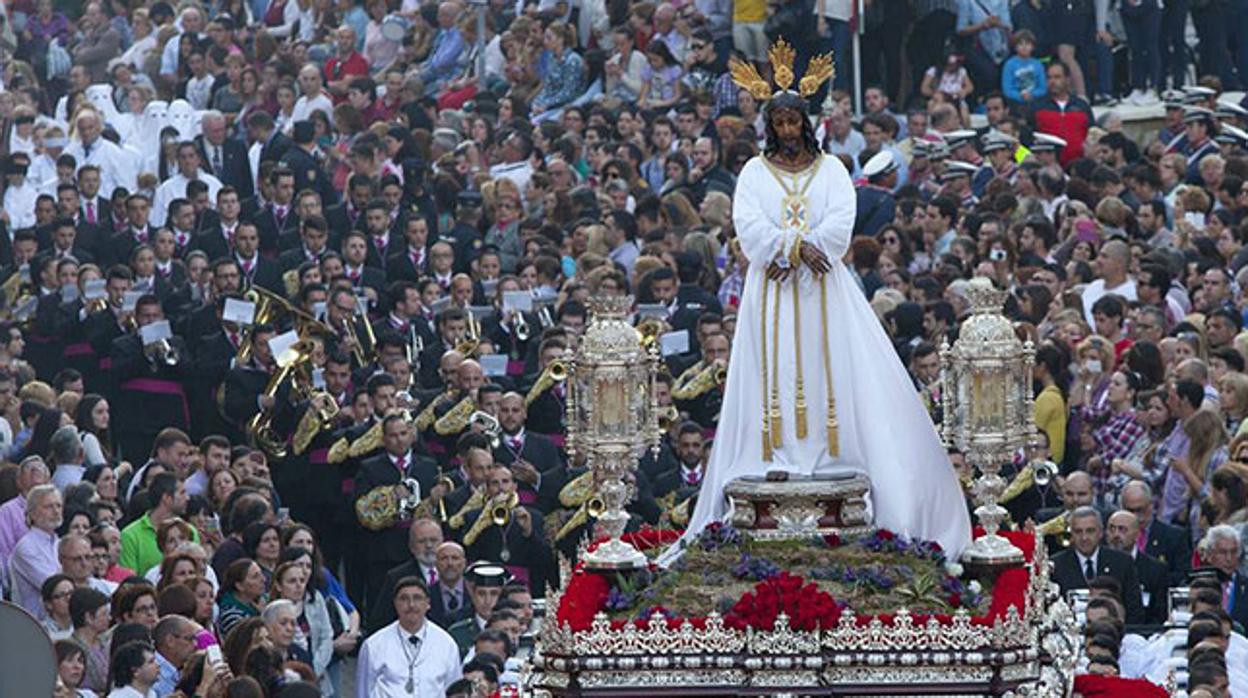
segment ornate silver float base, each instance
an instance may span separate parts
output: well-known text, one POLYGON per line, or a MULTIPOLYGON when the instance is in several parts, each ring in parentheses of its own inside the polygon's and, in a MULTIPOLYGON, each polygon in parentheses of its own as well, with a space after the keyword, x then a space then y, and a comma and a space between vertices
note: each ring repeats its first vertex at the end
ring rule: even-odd
POLYGON ((857 473, 848 473, 841 477, 823 475, 811 477, 791 476, 786 480, 769 480, 762 478, 738 478, 728 483, 723 492, 733 507, 732 525, 745 535, 758 540, 807 539, 814 536, 834 534, 853 535, 871 532, 873 528, 868 505, 871 483, 867 476, 857 473))

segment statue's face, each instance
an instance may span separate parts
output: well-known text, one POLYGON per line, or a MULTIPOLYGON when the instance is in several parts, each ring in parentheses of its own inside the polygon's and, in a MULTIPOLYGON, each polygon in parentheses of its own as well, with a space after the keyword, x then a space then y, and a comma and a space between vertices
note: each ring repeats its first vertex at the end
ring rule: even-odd
POLYGON ((781 150, 785 155, 792 156, 797 154, 802 147, 803 115, 796 109, 788 107, 783 107, 774 110, 770 116, 771 124, 780 142, 781 150))

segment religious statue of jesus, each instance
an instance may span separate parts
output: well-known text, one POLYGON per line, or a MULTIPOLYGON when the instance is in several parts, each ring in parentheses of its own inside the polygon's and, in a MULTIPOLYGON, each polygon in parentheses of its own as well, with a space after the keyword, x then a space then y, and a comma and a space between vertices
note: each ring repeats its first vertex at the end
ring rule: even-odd
POLYGON ((740 172, 733 203, 734 226, 749 267, 742 293, 722 411, 701 492, 687 530, 689 537, 728 514, 722 488, 733 479, 782 471, 799 476, 861 472, 871 480, 871 502, 875 525, 909 537, 937 541, 953 560, 970 542, 970 522, 962 492, 944 447, 886 333, 842 259, 849 246, 856 208, 855 189, 840 159, 822 154, 807 115, 806 98, 833 74, 831 56, 814 57, 794 91, 793 49, 781 39, 769 51, 777 92, 748 64, 733 62, 733 79, 765 105, 766 141, 764 154, 751 159, 740 172))

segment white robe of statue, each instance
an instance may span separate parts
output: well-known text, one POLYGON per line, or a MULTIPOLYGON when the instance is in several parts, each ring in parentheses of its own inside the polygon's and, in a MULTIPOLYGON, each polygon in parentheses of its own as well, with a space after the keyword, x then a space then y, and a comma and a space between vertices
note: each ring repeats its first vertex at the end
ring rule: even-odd
MULTIPOLYGON (((784 223, 782 205, 786 192, 760 155, 746 164, 739 177, 733 203, 733 218, 742 248, 750 263, 738 314, 722 410, 701 491, 685 536, 691 537, 729 512, 722 490, 732 479, 780 470, 802 475, 858 471, 870 477, 874 525, 914 538, 937 541, 953 560, 969 544, 971 529, 963 494, 939 437, 887 335, 848 268, 841 261, 849 246, 857 198, 848 173, 837 157, 823 156, 806 191, 808 228, 803 238, 827 254, 832 269, 826 275, 827 338, 839 429, 839 458, 829 455, 825 424, 827 410, 820 281, 804 266, 787 278, 780 290, 777 370, 782 440, 769 463, 763 457, 763 332, 767 332, 767 385, 777 356, 772 338, 776 284, 771 283, 763 328, 762 292, 766 266, 779 255, 787 255, 800 236, 784 223), (799 345, 807 409, 807 437, 799 441, 795 432, 796 368, 799 345), (797 283, 801 341, 795 341, 793 284, 797 283)), ((810 169, 798 176, 796 192, 809 178, 810 169)), ((777 170, 792 189, 794 175, 777 170)), ((664 562, 676 554, 674 547, 664 562)))

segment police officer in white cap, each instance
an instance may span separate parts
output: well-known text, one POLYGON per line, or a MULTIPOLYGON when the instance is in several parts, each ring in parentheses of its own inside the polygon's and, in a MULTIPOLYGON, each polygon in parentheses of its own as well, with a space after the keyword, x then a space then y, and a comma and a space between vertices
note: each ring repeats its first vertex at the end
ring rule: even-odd
POLYGON ((998 131, 992 131, 984 136, 982 149, 987 161, 975 174, 972 181, 972 190, 976 197, 982 197, 989 183, 994 179, 999 178, 1004 179, 1012 185, 1017 177, 1017 168, 1014 162, 1015 141, 1007 135, 998 131))
POLYGON ((863 168, 863 174, 867 179, 857 190, 857 207, 853 236, 864 235, 875 236, 879 230, 894 219, 895 201, 892 191, 896 184, 898 167, 895 157, 889 150, 881 150, 869 159, 863 168))
POLYGON ((1066 139, 1050 134, 1036 131, 1033 136, 1033 142, 1031 149, 1038 162, 1045 166, 1060 165, 1059 154, 1067 145, 1066 139))
POLYGON ((971 210, 978 203, 978 199, 973 192, 971 186, 971 179, 979 169, 974 165, 965 161, 951 160, 946 162, 944 170, 940 177, 943 185, 942 194, 952 197, 959 202, 960 207, 971 210))
POLYGON ((1204 181, 1200 174, 1200 163, 1205 157, 1218 152, 1218 145, 1212 138, 1217 135, 1217 124, 1214 112, 1206 108, 1197 106, 1186 108, 1184 118, 1186 133, 1186 145, 1183 152, 1187 159, 1185 178, 1188 183, 1203 187, 1204 181))
POLYGON ((969 129, 950 131, 944 134, 945 140, 949 150, 949 157, 954 160, 967 162, 978 167, 983 161, 975 146, 979 135, 976 131, 969 129))

